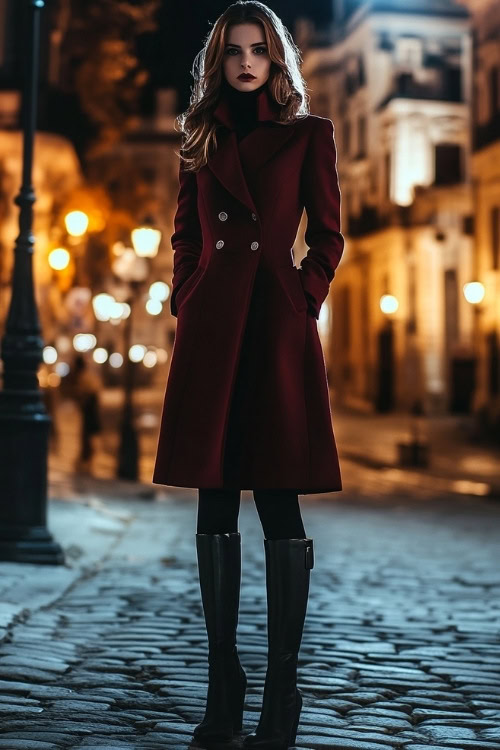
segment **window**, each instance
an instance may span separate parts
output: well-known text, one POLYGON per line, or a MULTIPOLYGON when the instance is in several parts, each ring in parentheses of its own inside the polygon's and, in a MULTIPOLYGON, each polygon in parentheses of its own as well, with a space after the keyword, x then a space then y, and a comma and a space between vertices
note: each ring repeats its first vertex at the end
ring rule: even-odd
POLYGON ((385 196, 389 201, 390 197, 391 177, 391 156, 390 152, 386 152, 385 157, 385 167, 384 171, 385 187, 385 196))
POLYGON ((422 46, 422 40, 418 38, 407 37, 403 37, 396 40, 396 61, 400 66, 414 70, 422 65, 422 55, 423 51, 422 46))
POLYGON ((434 185, 440 185, 455 184, 461 182, 463 178, 462 161, 462 149, 460 145, 456 144, 436 144, 435 149, 435 174, 434 185))
POLYGON ((489 71, 489 85, 490 107, 490 114, 492 118, 500 108, 499 95, 499 70, 500 70, 498 66, 493 66, 489 71))

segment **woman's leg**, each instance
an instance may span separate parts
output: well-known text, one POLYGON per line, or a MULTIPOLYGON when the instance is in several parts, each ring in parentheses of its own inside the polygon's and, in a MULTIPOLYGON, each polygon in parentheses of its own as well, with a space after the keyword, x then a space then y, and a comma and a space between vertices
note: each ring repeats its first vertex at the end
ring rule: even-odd
POLYGON ((238 520, 240 504, 241 490, 214 489, 198 489, 199 498, 198 503, 197 530, 197 534, 213 534, 234 533, 238 532, 238 520))
POLYGON ((268 662, 264 687, 261 715, 256 730, 245 738, 242 746, 260 748, 273 747, 285 748, 294 745, 302 706, 302 696, 297 687, 297 666, 308 599, 310 570, 313 566, 313 540, 306 537, 299 506, 297 493, 282 490, 254 491, 254 497, 263 528, 266 570, 268 643, 268 662))
POLYGON ((203 720, 194 730, 194 737, 200 740, 215 740, 226 741, 232 738, 233 732, 241 730, 247 679, 239 661, 236 644, 236 634, 238 618, 241 575, 241 538, 237 528, 240 500, 240 490, 199 489, 198 515, 196 541, 200 586, 208 638, 209 652, 209 681, 205 714, 203 720))
POLYGON ((297 493, 289 490, 254 490, 253 495, 264 533, 265 539, 302 539, 306 537, 297 493))

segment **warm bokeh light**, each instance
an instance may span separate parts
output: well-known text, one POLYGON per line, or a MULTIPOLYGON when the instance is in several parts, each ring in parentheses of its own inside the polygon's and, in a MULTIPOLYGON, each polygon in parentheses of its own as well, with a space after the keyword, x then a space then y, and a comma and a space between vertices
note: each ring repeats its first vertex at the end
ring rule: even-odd
POLYGON ((88 216, 82 211, 75 210, 68 213, 64 219, 67 232, 72 236, 79 237, 83 235, 87 230, 89 222, 88 216))
POLYGON ((122 303, 115 301, 111 307, 111 311, 110 318, 113 319, 118 319, 120 320, 125 316, 123 315, 124 311, 122 303))
POLYGON ((170 292, 169 286, 164 282, 158 281, 153 283, 152 283, 149 289, 149 294, 150 298, 158 301, 163 302, 167 300, 170 292))
POLYGON ((161 313, 163 306, 161 302, 157 299, 153 299, 149 298, 146 303, 146 309, 149 314, 153 315, 157 315, 161 313))
POLYGON ((117 256, 117 257, 121 256, 126 249, 125 245, 122 241, 118 241, 113 243, 112 248, 113 255, 117 256))
POLYGON ((318 321, 318 327, 321 334, 325 336, 328 334, 330 326, 330 311, 329 307, 327 303, 323 303, 320 308, 320 311, 318 321))
POLYGON ((122 312, 121 316, 123 320, 129 317, 131 313, 131 308, 129 304, 125 302, 121 304, 122 308, 122 312))
POLYGON ((47 378, 47 382, 50 387, 56 387, 60 385, 60 383, 61 379, 59 374, 55 372, 50 372, 47 378))
POLYGON ((69 372, 70 371, 70 367, 68 363, 63 361, 57 363, 55 367, 55 371, 58 375, 62 377, 66 376, 69 372))
POLYGON ((149 271, 147 262, 144 258, 137 255, 133 248, 125 248, 121 255, 115 259, 112 265, 112 270, 121 281, 130 282, 138 282, 143 281, 147 278, 149 271))
POLYGON ((56 346, 59 352, 64 353, 71 351, 71 341, 69 337, 64 335, 60 335, 56 340, 56 346))
POLYGON ((110 366, 114 368, 118 368, 122 366, 123 362, 123 358, 122 354, 117 352, 113 352, 110 356, 109 358, 109 362, 110 366))
POLYGON ((49 254, 48 258, 48 262, 50 267, 55 270, 64 270, 69 265, 70 259, 70 253, 66 249, 61 247, 53 249, 49 254))
POLYGON ((131 235, 133 246, 136 253, 139 257, 147 257, 151 258, 157 255, 159 246, 161 239, 161 231, 152 227, 142 226, 132 230, 131 235))
POLYGON ((108 358, 108 353, 106 349, 101 347, 99 347, 94 350, 93 354, 93 358, 96 363, 101 364, 105 363, 108 358))
POLYGON ((155 351, 150 350, 145 353, 143 360, 143 364, 148 368, 152 368, 157 364, 158 358, 157 360, 157 355, 155 351))
POLYGON ((43 350, 43 360, 45 364, 54 364, 57 360, 58 354, 56 349, 52 346, 45 346, 43 350))
POLYGON ((380 299, 380 308, 383 313, 388 314, 396 312, 399 306, 398 300, 395 296, 388 294, 384 294, 380 299))
POLYGON ((137 344, 130 347, 129 352, 129 357, 131 361, 136 362, 140 362, 144 358, 146 351, 146 346, 137 344))
POLYGON ((112 316, 116 303, 115 298, 106 293, 100 293, 93 298, 92 303, 96 319, 100 321, 108 321, 112 316))
POLYGON ((476 304, 480 303, 483 299, 485 295, 485 290, 484 285, 480 282, 474 281, 476 282, 470 282, 465 284, 463 288, 463 292, 466 300, 472 304, 476 304))
POLYGON ((90 350, 95 347, 97 342, 96 338, 93 334, 87 333, 79 333, 74 336, 73 341, 73 345, 76 351, 81 352, 85 352, 90 350))
POLYGON ((168 360, 168 353, 165 349, 161 348, 156 349, 157 358, 159 363, 162 364, 166 363, 168 360))

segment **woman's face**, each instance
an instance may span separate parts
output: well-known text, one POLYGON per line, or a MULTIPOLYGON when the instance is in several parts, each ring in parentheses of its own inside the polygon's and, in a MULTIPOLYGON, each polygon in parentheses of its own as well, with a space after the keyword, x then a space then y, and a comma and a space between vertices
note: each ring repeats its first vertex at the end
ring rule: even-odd
POLYGON ((224 52, 223 65, 224 74, 229 84, 240 91, 250 91, 259 87, 266 82, 269 76, 271 61, 269 56, 264 34, 261 25, 256 23, 242 23, 230 27, 224 52), (253 77, 246 80, 238 77, 244 73, 251 74, 253 77))

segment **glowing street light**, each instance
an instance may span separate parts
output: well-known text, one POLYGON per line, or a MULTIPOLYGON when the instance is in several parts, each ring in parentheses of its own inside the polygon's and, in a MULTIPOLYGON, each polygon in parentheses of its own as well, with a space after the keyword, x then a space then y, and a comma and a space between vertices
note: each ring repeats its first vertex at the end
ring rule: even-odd
POLYGON ((154 367, 157 363, 158 360, 156 352, 152 350, 148 350, 145 354, 143 358, 143 363, 145 367, 150 368, 154 367))
POLYGON ((166 301, 168 299, 170 292, 169 286, 164 282, 158 281, 153 283, 152 283, 149 289, 149 294, 150 298, 162 302, 166 301))
POLYGON ((109 358, 109 362, 110 366, 114 368, 118 368, 122 366, 123 364, 123 357, 121 353, 117 352, 113 352, 110 356, 109 358))
POLYGON ((147 350, 144 345, 137 344, 131 346, 129 350, 129 359, 133 362, 140 362, 144 357, 147 350))
POLYGON ((107 361, 108 357, 108 353, 106 349, 101 347, 99 347, 94 350, 93 354, 93 358, 96 363, 101 364, 105 363, 107 361))
POLYGON ((390 314, 396 312, 399 306, 399 302, 395 296, 388 294, 384 294, 380 299, 380 308, 382 312, 386 314, 390 314))
POLYGON ((132 230, 131 235, 133 246, 137 256, 151 258, 157 255, 159 246, 161 239, 161 231, 151 226, 143 225, 132 230))
POLYGON ((96 319, 100 321, 107 321, 112 317, 112 313, 114 309, 114 305, 116 304, 114 297, 106 293, 101 293, 92 298, 92 305, 96 319))
POLYGON ((43 350, 43 360, 45 364, 54 364, 57 360, 58 354, 56 349, 52 346, 45 346, 43 350))
POLYGON ((76 210, 68 213, 64 219, 67 232, 72 236, 77 237, 81 237, 87 230, 89 222, 89 217, 84 212, 76 210))
POLYGON ((92 349, 96 346, 97 340, 94 334, 87 333, 79 333, 74 336, 73 341, 73 345, 75 350, 79 352, 84 352, 88 351, 92 349))
POLYGON ((466 300, 472 304, 477 304, 481 302, 484 298, 485 294, 485 289, 483 283, 476 281, 465 283, 463 288, 463 292, 466 300))
POLYGON ((163 306, 161 302, 157 299, 148 299, 145 306, 147 311, 150 315, 157 315, 161 313, 163 306))
POLYGON ((60 271, 65 269, 69 265, 70 259, 70 253, 64 248, 54 248, 49 254, 48 259, 49 265, 52 269, 60 271))

